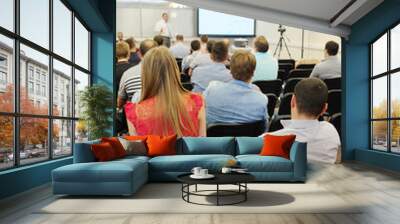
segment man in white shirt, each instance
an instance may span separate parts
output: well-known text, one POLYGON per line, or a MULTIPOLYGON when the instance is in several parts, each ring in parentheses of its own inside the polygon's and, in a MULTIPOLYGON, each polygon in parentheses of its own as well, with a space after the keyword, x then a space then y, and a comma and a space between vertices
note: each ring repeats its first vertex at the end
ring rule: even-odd
POLYGON ((176 34, 176 41, 174 45, 170 48, 170 51, 174 56, 176 58, 182 59, 190 54, 190 50, 189 47, 184 44, 184 39, 183 35, 178 34, 177 36, 176 34))
POLYGON ((186 74, 187 74, 189 67, 193 60, 200 52, 201 45, 199 40, 195 40, 191 41, 191 53, 187 56, 183 58, 182 63, 182 71, 186 74))
POLYGON ((282 120, 281 123, 284 128, 275 132, 269 133, 272 135, 288 135, 292 134, 296 135, 296 141, 303 142, 307 142, 307 158, 309 162, 339 163, 341 159, 341 144, 339 134, 333 125, 326 121, 318 121, 318 119, 327 109, 328 90, 324 82, 316 78, 309 78, 301 81, 296 85, 293 97, 291 103, 291 120, 282 120))
POLYGON ((169 18, 168 14, 165 11, 162 15, 162 19, 159 20, 156 24, 154 28, 156 35, 159 35, 163 37, 163 45, 164 45, 169 48, 171 44, 171 38, 173 37, 171 29, 168 22, 169 18))
POLYGON ((203 53, 207 53, 207 47, 208 39, 208 35, 201 35, 200 38, 201 48, 201 52, 203 53))
POLYGON ((336 42, 332 41, 330 41, 326 43, 325 48, 325 60, 315 66, 310 76, 324 80, 326 79, 339 78, 341 77, 341 62, 339 58, 337 56, 339 48, 339 46, 336 42))
POLYGON ((207 42, 207 52, 205 53, 201 52, 194 57, 193 61, 190 63, 189 68, 190 66, 189 75, 192 75, 193 70, 198 67, 211 64, 213 61, 211 58, 211 54, 213 47, 213 46, 216 42, 213 40, 211 40, 207 42))

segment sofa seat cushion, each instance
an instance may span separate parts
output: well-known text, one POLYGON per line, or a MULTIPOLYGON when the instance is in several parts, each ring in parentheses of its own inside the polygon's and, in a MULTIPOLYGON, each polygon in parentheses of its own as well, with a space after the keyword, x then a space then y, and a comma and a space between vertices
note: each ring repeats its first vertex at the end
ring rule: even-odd
POLYGON ((235 157, 238 160, 239 164, 242 168, 247 168, 249 172, 292 172, 293 170, 293 163, 289 160, 282 157, 272 156, 249 155, 240 155, 235 157))
POLYGON ((142 172, 147 172, 147 165, 146 161, 138 159, 123 159, 119 160, 104 162, 78 163, 65 166, 53 170, 53 181, 62 182, 132 182, 132 177, 138 175, 142 172))
POLYGON ((163 156, 155 157, 149 160, 149 170, 153 172, 157 171, 168 172, 190 172, 193 167, 200 167, 208 169, 213 172, 219 171, 227 162, 229 160, 236 160, 233 156, 229 155, 215 154, 211 154, 209 155, 185 155, 163 156))

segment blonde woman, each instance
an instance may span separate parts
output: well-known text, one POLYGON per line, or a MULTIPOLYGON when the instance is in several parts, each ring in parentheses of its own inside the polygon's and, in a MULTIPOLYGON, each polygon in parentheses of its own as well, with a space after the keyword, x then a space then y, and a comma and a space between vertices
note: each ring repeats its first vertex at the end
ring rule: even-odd
POLYGON ((166 47, 156 47, 147 52, 142 62, 142 87, 140 99, 138 103, 128 103, 125 108, 130 135, 161 135, 163 136, 176 134, 180 137, 185 136, 206 136, 206 127, 204 101, 202 96, 185 90, 181 84, 179 70, 174 58, 166 47))

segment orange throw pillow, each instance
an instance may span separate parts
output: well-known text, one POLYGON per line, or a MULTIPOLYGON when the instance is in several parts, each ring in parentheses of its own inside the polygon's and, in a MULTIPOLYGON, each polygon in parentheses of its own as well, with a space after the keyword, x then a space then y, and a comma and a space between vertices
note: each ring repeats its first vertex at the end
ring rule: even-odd
POLYGON ((148 136, 124 136, 123 138, 130 141, 138 141, 136 140, 146 141, 147 137, 148 136))
POLYGON ((120 142, 118 138, 114 137, 103 137, 101 140, 101 142, 105 142, 109 143, 112 147, 114 151, 117 158, 121 158, 126 156, 126 151, 123 146, 120 142))
POLYGON ((264 137, 264 142, 263 147, 260 154, 262 156, 278 156, 283 157, 287 159, 290 159, 290 149, 294 141, 295 141, 296 135, 292 135, 278 136, 266 134, 264 137))
POLYGON ((176 145, 177 135, 165 136, 161 136, 149 135, 146 141, 148 149, 148 156, 152 157, 166 155, 175 155, 176 153, 176 145))
POLYGON ((117 158, 117 157, 113 148, 111 144, 107 142, 101 142, 103 143, 95 144, 91 145, 91 149, 97 161, 101 162, 113 160, 117 158))

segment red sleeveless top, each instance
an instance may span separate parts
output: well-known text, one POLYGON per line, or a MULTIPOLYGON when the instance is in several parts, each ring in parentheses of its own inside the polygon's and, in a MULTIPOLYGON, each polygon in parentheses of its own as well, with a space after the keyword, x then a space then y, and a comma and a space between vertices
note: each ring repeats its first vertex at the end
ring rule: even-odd
MULTIPOLYGON (((139 103, 135 103, 129 102, 125 105, 125 111, 127 119, 135 127, 137 135, 163 135, 163 128, 161 124, 162 117, 156 117, 155 110, 157 106, 155 103, 155 99, 154 97, 143 101, 139 103)), ((184 127, 188 127, 182 130, 182 136, 191 136, 195 137, 199 136, 199 124, 198 115, 200 110, 204 104, 202 97, 199 95, 194 93, 190 93, 185 99, 185 103, 190 119, 189 121, 183 121, 184 127), (194 130, 190 130, 189 122, 193 124, 194 130)), ((167 127, 168 135, 176 134, 174 130, 173 131, 171 127, 167 127)))

